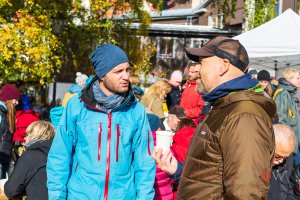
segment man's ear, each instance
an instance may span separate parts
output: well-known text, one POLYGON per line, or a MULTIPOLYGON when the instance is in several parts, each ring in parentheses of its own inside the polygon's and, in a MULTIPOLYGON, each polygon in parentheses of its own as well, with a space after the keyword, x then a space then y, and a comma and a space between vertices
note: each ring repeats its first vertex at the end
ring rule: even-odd
POLYGON ((222 58, 223 62, 221 66, 219 71, 219 75, 222 76, 226 73, 228 72, 230 65, 230 63, 228 59, 223 59, 222 58))

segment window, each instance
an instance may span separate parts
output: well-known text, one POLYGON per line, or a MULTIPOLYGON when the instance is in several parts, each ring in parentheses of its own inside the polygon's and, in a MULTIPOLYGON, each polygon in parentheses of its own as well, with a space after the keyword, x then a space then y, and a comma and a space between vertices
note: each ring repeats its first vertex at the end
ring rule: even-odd
POLYGON ((209 39, 192 39, 191 44, 191 48, 199 48, 204 46, 208 40, 209 39))
POLYGON ((157 48, 157 56, 161 58, 175 58, 175 43, 176 43, 174 39, 172 38, 160 38, 158 39, 157 48))
POLYGON ((186 23, 184 24, 188 25, 192 25, 193 23, 193 17, 189 16, 188 18, 187 16, 186 23))
POLYGON ((221 14, 217 14, 219 15, 210 15, 208 18, 208 26, 213 26, 211 27, 222 29, 223 27, 223 15, 221 14))
POLYGON ((276 3, 275 6, 275 11, 277 17, 279 14, 279 3, 276 3))
POLYGON ((201 47, 200 42, 199 40, 195 40, 194 42, 193 40, 193 48, 197 48, 201 47))

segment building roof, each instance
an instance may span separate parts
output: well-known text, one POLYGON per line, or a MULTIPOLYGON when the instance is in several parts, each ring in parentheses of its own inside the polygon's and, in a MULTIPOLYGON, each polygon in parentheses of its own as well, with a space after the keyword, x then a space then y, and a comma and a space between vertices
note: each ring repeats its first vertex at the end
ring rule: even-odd
POLYGON ((163 10, 160 12, 151 12, 149 13, 152 19, 156 19, 159 18, 163 19, 168 18, 174 18, 190 16, 194 16, 194 15, 191 8, 186 8, 188 9, 175 9, 163 10))
POLYGON ((154 12, 154 11, 149 13, 152 19, 157 19, 176 18, 180 18, 190 16, 197 16, 198 13, 202 13, 207 11, 207 9, 205 8, 191 9, 193 8, 188 8, 184 9, 175 9, 163 10, 160 12, 154 12))
MULTIPOLYGON (((236 33, 229 30, 223 30, 211 27, 211 26, 190 25, 167 24, 151 24, 148 30, 149 35, 156 35, 167 36, 171 36, 198 37, 208 36, 223 35, 232 36, 236 35, 236 33)), ((132 29, 138 29, 140 25, 140 23, 132 23, 131 26, 132 29)))

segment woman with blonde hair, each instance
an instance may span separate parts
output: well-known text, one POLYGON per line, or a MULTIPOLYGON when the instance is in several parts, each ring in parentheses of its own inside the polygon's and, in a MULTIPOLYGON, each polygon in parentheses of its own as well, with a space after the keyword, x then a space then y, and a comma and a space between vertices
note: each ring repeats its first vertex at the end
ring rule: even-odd
POLYGON ((6 174, 8 173, 12 154, 12 144, 13 134, 16 128, 15 106, 18 105, 18 100, 21 96, 20 92, 16 87, 12 85, 6 84, 1 88, 0 95, 0 151, 0 179, 2 179, 6 178, 6 174))
POLYGON ((171 90, 171 86, 167 81, 163 80, 159 81, 150 86, 146 93, 144 95, 141 100, 141 103, 147 108, 147 112, 150 113, 157 115, 160 118, 164 118, 164 116, 163 103, 166 96, 171 90))
POLYGON ((46 170, 46 166, 48 154, 52 143, 52 140, 55 134, 54 128, 51 123, 46 121, 41 120, 32 123, 27 127, 26 132, 26 144, 25 142, 26 151, 22 154, 17 163, 15 167, 13 172, 6 183, 4 187, 4 191, 6 196, 13 199, 21 196, 26 194, 27 198, 31 200, 48 200, 48 195, 46 183, 47 179, 46 170))

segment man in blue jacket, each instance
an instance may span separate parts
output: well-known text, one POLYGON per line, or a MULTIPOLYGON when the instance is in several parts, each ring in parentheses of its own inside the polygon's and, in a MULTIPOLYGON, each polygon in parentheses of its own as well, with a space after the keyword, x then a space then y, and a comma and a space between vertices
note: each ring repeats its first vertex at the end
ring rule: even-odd
POLYGON ((70 99, 64 111, 59 124, 57 127, 57 132, 48 157, 47 170, 49 199, 83 199, 87 200, 110 199, 117 199, 144 200, 153 199, 154 193, 153 187, 155 175, 155 165, 154 161, 151 157, 153 146, 152 136, 145 109, 135 98, 130 88, 129 79, 129 60, 123 50, 116 46, 111 44, 105 44, 98 47, 92 54, 91 60, 96 76, 89 78, 84 89, 78 94, 70 99))

